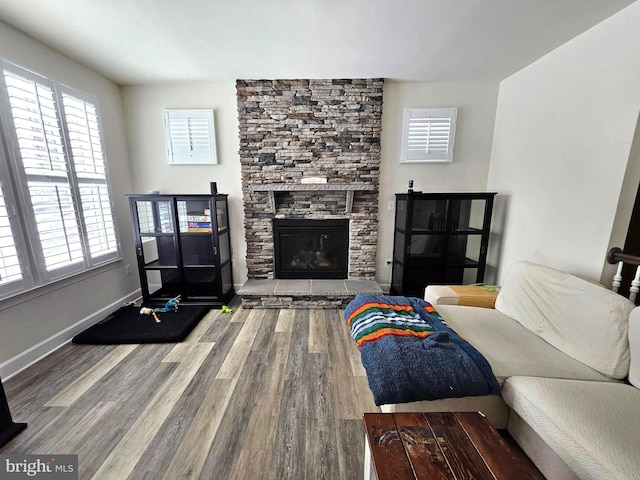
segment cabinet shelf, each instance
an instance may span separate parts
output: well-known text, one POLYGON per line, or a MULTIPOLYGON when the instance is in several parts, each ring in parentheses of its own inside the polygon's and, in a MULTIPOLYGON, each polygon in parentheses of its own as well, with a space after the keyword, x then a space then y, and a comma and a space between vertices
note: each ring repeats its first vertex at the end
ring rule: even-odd
POLYGON ((179 265, 173 264, 168 264, 162 263, 159 261, 155 261, 147 263, 144 266, 145 269, 177 269, 179 265))
POLYGON ((427 256, 420 257, 414 256, 408 256, 404 261, 398 261, 399 263, 416 267, 423 266, 432 266, 437 265, 449 267, 454 267, 477 268, 482 264, 479 261, 467 258, 463 259, 456 257, 444 257, 441 255, 434 254, 427 256))
POLYGON ((454 258, 447 258, 446 263, 447 267, 460 267, 473 268, 477 268, 481 265, 479 261, 474 260, 467 258, 463 259, 452 257, 454 258))
POLYGON ((397 194, 392 269, 391 294, 411 296, 422 298, 427 284, 458 284, 481 283, 484 278, 490 223, 495 193, 427 193, 425 194, 397 194))
POLYGON ((457 235, 455 234, 464 235, 481 235, 485 232, 481 229, 454 230, 447 231, 441 230, 415 229, 409 232, 405 229, 397 229, 397 231, 407 234, 408 233, 415 236, 424 235, 457 235))

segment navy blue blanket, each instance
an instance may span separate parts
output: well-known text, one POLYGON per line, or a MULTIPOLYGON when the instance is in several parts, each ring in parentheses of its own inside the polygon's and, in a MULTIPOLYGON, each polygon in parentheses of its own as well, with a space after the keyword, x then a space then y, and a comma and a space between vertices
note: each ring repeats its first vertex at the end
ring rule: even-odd
POLYGON ((359 294, 346 307, 345 318, 352 334, 359 347, 361 358, 376 405, 457 397, 499 394, 499 386, 488 362, 477 350, 448 327, 429 303, 421 299, 398 296, 378 296, 359 294))

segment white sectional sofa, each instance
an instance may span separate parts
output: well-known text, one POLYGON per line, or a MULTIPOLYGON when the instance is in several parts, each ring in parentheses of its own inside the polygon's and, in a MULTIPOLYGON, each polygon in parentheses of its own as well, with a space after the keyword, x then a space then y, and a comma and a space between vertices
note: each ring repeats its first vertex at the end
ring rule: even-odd
POLYGON ((551 268, 526 262, 518 262, 510 267, 496 301, 495 309, 442 304, 428 292, 426 296, 449 325, 479 350, 488 360, 502 388, 500 396, 471 397, 381 406, 384 412, 408 411, 479 410, 498 428, 506 428, 548 479, 640 479, 640 311, 629 300, 599 285, 551 268))

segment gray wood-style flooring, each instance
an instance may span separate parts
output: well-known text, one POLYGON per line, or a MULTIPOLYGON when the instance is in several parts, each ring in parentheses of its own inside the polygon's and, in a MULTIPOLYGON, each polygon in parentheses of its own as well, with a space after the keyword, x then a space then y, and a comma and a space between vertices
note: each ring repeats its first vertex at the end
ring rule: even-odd
POLYGON ((289 309, 244 309, 236 303, 232 316, 213 309, 182 344, 96 346, 68 344, 4 383, 14 421, 29 423, 26 430, 0 450, 1 454, 78 454, 80 479, 125 479, 362 479, 364 451, 363 412, 380 411, 373 403, 356 347, 349 335, 341 310, 289 309))

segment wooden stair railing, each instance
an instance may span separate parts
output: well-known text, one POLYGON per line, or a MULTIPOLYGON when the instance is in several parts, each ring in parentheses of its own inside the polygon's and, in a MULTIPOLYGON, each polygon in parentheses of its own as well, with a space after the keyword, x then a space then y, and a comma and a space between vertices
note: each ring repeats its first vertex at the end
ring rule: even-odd
POLYGON ((635 272, 629 291, 629 300, 635 303, 637 294, 640 290, 640 267, 640 256, 624 253, 619 247, 614 247, 607 253, 607 261, 611 264, 617 264, 617 271, 613 278, 612 285, 612 290, 616 293, 621 285, 622 279, 622 270, 625 265, 630 265, 635 267, 635 272))

